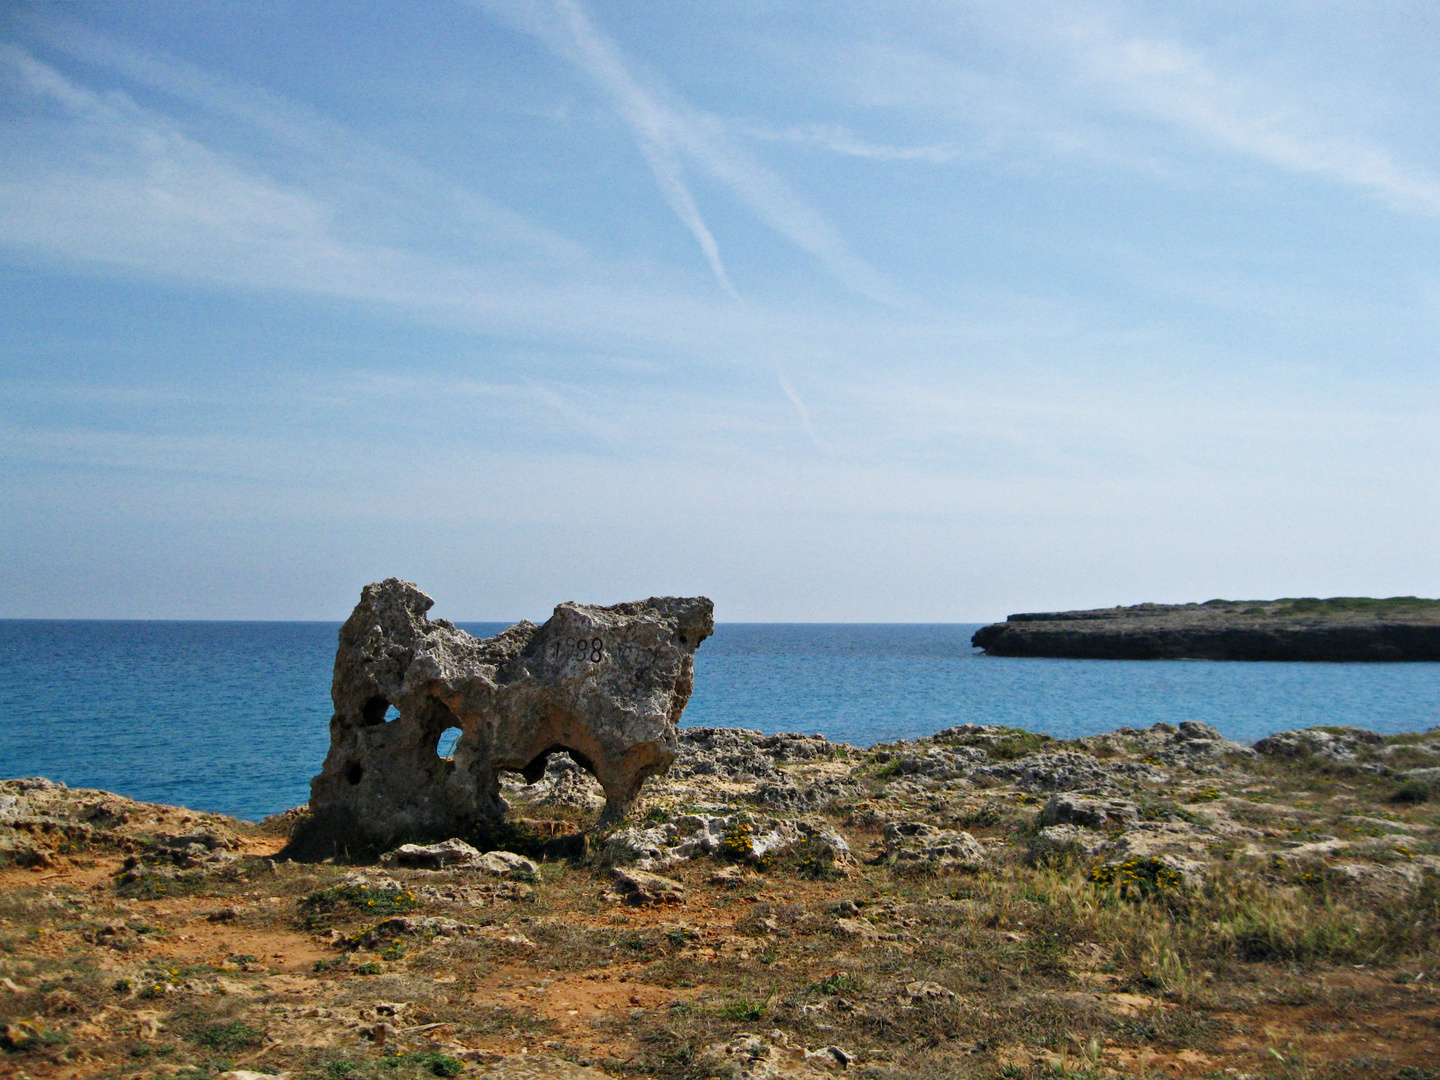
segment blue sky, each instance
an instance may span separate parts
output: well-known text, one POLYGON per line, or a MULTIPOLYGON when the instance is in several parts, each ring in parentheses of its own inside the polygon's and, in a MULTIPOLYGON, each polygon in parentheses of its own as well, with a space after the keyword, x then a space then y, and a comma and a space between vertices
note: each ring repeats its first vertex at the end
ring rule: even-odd
POLYGON ((712 3, 484 2, 203 4, 6 3, 0 43, 0 617, 343 618, 365 582, 393 574, 419 581, 452 619, 543 618, 554 603, 704 592, 728 621, 984 621, 1018 610, 1278 595, 1440 594, 1440 260, 1440 13, 1423 3, 712 3))

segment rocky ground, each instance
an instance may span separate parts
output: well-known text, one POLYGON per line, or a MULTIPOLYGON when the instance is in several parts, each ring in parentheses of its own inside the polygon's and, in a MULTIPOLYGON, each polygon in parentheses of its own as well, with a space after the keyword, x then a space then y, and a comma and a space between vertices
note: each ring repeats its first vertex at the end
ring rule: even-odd
POLYGON ((0 1075, 20 1077, 210 1077, 229 1072, 330 1080, 460 1076, 562 1080, 615 1078, 1026 1077, 1440 1077, 1440 730, 1391 738, 1340 727, 1281 733, 1245 748, 1194 722, 1065 742, 1017 730, 963 725, 924 739, 861 750, 817 737, 689 728, 669 776, 650 782, 632 818, 600 833, 590 828, 604 799, 591 778, 561 755, 536 785, 509 784, 507 827, 432 847, 399 848, 372 865, 302 864, 282 856, 299 811, 258 825, 28 779, 0 782, 0 1075))

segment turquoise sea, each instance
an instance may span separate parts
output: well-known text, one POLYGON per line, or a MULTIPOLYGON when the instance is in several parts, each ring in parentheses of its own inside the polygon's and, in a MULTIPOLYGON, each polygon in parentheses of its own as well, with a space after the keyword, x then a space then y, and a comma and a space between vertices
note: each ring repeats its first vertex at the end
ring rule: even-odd
MULTIPOLYGON (((1205 720, 1233 739, 1251 742, 1275 730, 1321 724, 1353 724, 1389 733, 1440 725, 1440 664, 1340 664, 1088 661, 985 658, 968 645, 975 624, 721 624, 697 654, 696 689, 683 723, 823 734, 860 745, 923 735, 957 723, 998 723, 1069 737, 1164 721, 1205 720)), ((0 632, 0 777, 43 775, 69 784, 253 819, 302 803, 328 746, 329 684, 339 623, 163 622, 2 620, 0 632)), ((493 635, 505 624, 461 624, 477 636, 493 635)))

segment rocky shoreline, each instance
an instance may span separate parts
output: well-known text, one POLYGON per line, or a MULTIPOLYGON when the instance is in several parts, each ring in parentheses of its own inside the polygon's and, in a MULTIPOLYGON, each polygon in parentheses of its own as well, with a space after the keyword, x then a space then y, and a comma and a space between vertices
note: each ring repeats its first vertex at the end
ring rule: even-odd
POLYGON ((1216 660, 1365 662, 1440 661, 1440 601, 1405 597, 1380 600, 1366 598, 1290 599, 1271 601, 1214 601, 1180 605, 1145 604, 1107 609, 1010 615, 1005 622, 985 626, 973 635, 972 644, 993 656, 1089 659, 1199 659, 1216 660))
POLYGON ((1306 1056, 1310 1076, 1427 1077, 1440 1010, 1440 730, 1389 737, 1354 728, 1309 728, 1240 746, 1197 722, 1064 741, 1017 729, 963 724, 924 738, 859 749, 818 736, 682 727, 672 768, 651 780, 625 820, 600 824, 606 794, 571 756, 556 752, 534 783, 506 774, 504 829, 391 850, 374 861, 287 862, 283 852, 304 808, 256 824, 30 779, 0 781, 0 1062, 16 1076, 81 1078, 138 1074, 204 1080, 236 1070, 294 1080, 424 1080, 428 1076, 808 1080, 852 1071, 866 1080, 943 1075, 965 1077, 1282 1075, 1269 1051, 1306 1056))

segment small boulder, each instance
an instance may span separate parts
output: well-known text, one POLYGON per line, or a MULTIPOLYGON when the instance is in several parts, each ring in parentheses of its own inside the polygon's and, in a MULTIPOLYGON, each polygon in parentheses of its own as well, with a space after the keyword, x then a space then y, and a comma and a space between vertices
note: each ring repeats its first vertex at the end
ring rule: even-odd
POLYGON ((885 825, 884 834, 887 855, 898 864, 923 865, 936 869, 980 870, 987 861, 983 847, 970 833, 937 828, 924 822, 896 822, 885 825))
POLYGON ((1089 798, 1067 793, 1053 796, 1046 804, 1041 814, 1041 823, 1046 826, 1062 825, 1066 824, 1099 830, 1111 828, 1128 828, 1138 824, 1140 819, 1138 807, 1126 801, 1089 798))
POLYGON ((374 934, 383 937, 393 935, 415 933, 428 933, 436 936, 457 937, 474 932, 476 927, 443 917, 431 916, 403 916, 387 920, 374 927, 374 934))
POLYGON ((405 844, 380 856, 380 864, 388 868, 401 868, 435 870, 480 867, 483 855, 475 848, 456 837, 442 842, 429 845, 405 844))
POLYGON ((914 981, 907 984, 904 990, 897 999, 902 1006, 911 1006, 928 1002, 937 1003, 955 999, 957 994, 942 985, 932 981, 914 981))
POLYGON ((499 876, 524 875, 535 875, 539 869, 538 864, 529 859, 508 851, 496 850, 485 853, 476 864, 476 868, 488 873, 499 876))
POLYGON ((674 859, 669 847, 676 841, 677 834, 674 825, 647 827, 630 825, 615 830, 604 839, 603 856, 607 861, 619 864, 630 864, 663 865, 674 859))
POLYGON ((853 1055, 837 1046, 829 1045, 818 1049, 804 1052, 804 1060, 808 1063, 829 1069, 846 1069, 855 1060, 853 1055))
POLYGON ((639 869, 626 869, 617 867, 612 869, 612 882, 602 897, 613 902, 622 902, 638 906, 665 903, 685 903, 686 891, 681 882, 639 869))

